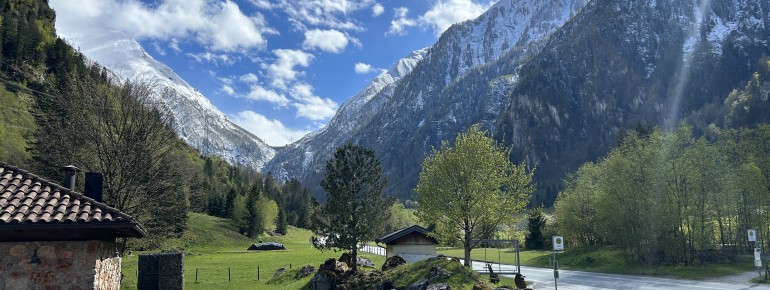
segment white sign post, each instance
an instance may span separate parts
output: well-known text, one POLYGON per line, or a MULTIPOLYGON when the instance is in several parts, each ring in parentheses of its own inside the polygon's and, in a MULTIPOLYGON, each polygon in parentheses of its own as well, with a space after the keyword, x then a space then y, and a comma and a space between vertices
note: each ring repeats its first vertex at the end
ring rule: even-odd
POLYGON ((762 251, 761 249, 759 239, 758 241, 756 230, 750 228, 747 232, 748 237, 748 241, 753 242, 755 246, 754 249, 754 262, 755 266, 757 269, 758 274, 761 275, 761 268, 762 264, 761 257, 762 251))
POLYGON ((564 240, 562 236, 552 236, 553 259, 554 275, 554 282, 555 290, 558 290, 557 281, 559 277, 558 264, 558 262, 555 255, 556 251, 564 251, 564 240))

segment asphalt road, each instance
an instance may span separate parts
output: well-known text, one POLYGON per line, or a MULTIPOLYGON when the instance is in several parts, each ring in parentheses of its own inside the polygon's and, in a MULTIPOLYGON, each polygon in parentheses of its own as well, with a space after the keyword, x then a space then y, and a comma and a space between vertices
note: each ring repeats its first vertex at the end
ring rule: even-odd
MULTIPOLYGON (((533 290, 550 289, 573 290, 605 290, 609 289, 622 290, 630 289, 649 290, 677 290, 681 289, 708 290, 742 289, 751 290, 770 290, 770 286, 749 284, 749 282, 741 283, 728 283, 709 281, 699 281, 631 275, 623 275, 563 270, 559 270, 559 277, 555 288, 553 269, 530 267, 521 267, 521 273, 526 276, 525 281, 534 282, 530 286, 533 290)), ((493 264, 493 271, 515 272, 516 267, 512 265, 501 265, 493 264)), ((378 247, 366 247, 361 250, 381 255, 385 252, 378 247)), ((474 270, 485 273, 484 263, 474 261, 472 265, 474 270)), ((502 276, 513 278, 515 276, 506 274, 502 276)))
MULTIPOLYGON (((646 289, 655 290, 680 289, 713 290, 735 289, 770 290, 769 286, 747 284, 732 284, 716 282, 685 280, 666 278, 658 278, 643 276, 609 274, 563 270, 559 270, 560 277, 557 282, 558 289, 567 290, 610 289, 646 289)), ((534 283, 530 287, 536 290, 543 289, 555 289, 553 269, 529 267, 521 267, 521 273, 526 276, 526 280, 534 283)), ((485 273, 484 264, 480 262, 473 262, 473 269, 485 273)), ((515 271, 515 266, 507 265, 500 265, 502 271, 511 272, 515 271)), ((499 266, 493 263, 493 268, 496 272, 499 266)), ((509 277, 513 278, 513 275, 502 275, 509 277)))

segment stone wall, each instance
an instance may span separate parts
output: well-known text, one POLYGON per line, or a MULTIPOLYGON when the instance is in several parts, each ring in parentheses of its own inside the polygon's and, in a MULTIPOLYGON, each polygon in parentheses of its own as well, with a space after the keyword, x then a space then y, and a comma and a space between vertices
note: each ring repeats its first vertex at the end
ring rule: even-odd
POLYGON ((113 258, 116 247, 115 243, 96 241, 41 241, 39 242, 0 242, 0 290, 32 289, 49 290, 112 289, 119 289, 121 272, 121 258, 113 258), (30 263, 36 249, 40 264, 30 263))

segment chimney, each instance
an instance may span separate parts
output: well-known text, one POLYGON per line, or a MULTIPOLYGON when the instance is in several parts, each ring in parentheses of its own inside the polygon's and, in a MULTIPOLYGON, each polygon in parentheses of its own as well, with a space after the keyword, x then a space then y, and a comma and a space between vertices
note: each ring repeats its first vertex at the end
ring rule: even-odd
POLYGON ((103 174, 98 172, 86 172, 85 175, 85 183, 84 194, 85 196, 93 199, 98 202, 102 202, 103 190, 103 174))
POLYGON ((76 166, 72 165, 67 165, 69 166, 65 166, 61 169, 63 170, 65 175, 63 183, 63 186, 71 190, 74 190, 74 185, 75 187, 77 173, 79 170, 76 166))

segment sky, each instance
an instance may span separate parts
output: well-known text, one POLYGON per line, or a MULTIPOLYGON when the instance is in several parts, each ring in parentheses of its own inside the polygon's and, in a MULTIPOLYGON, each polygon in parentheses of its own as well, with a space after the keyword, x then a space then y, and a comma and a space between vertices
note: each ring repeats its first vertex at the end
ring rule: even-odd
POLYGON ((477 17, 492 5, 492 0, 155 0, 50 0, 51 5, 57 12, 57 21, 64 19, 78 25, 106 25, 125 32, 135 38, 152 57, 164 63, 204 95, 231 120, 272 146, 282 146, 298 140, 303 136, 326 125, 345 101, 362 89, 374 78, 411 52, 434 44, 442 32, 453 24, 477 17))

